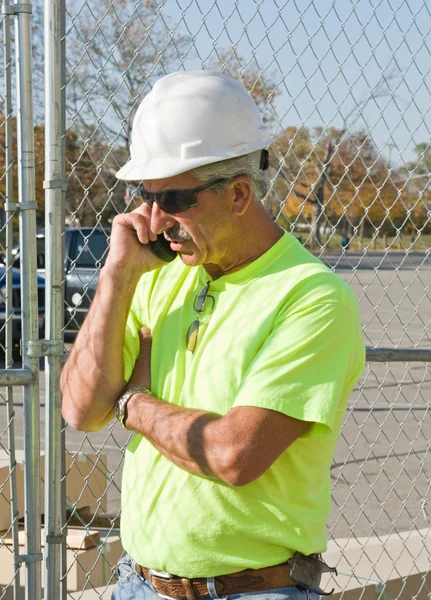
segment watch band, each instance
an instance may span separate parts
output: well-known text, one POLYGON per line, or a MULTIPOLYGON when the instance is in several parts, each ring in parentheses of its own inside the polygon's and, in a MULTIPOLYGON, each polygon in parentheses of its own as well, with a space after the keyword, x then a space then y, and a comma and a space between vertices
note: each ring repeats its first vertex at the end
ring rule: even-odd
POLYGON ((125 422, 127 404, 130 399, 134 394, 139 393, 145 393, 149 395, 152 395, 151 391, 147 388, 143 386, 134 386, 124 392, 117 401, 115 405, 115 416, 118 421, 123 427, 127 429, 125 422))

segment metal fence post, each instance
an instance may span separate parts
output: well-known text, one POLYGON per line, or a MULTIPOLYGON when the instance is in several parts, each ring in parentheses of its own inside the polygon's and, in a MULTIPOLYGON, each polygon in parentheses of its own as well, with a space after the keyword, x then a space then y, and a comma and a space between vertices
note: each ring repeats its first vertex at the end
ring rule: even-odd
POLYGON ((24 388, 24 417, 25 437, 24 444, 25 466, 25 502, 26 554, 19 559, 26 563, 26 581, 25 592, 27 600, 39 600, 41 596, 41 522, 40 499, 40 419, 39 396, 39 359, 27 352, 28 342, 36 342, 38 338, 36 218, 33 115, 32 82, 31 5, 27 3, 15 3, 17 90, 18 170, 20 225, 22 332, 23 366, 29 369, 35 376, 31 385, 24 388))
MULTIPOLYGON (((60 62, 60 79, 61 83, 60 98, 60 125, 62 134, 61 143, 61 151, 63 174, 65 185, 62 190, 62 201, 61 205, 62 223, 62 230, 64 229, 66 208, 66 187, 67 183, 66 178, 65 164, 66 160, 66 139, 65 135, 66 129, 66 0, 59 0, 59 15, 57 14, 60 30, 60 44, 59 48, 60 62)), ((61 493, 61 513, 62 533, 66 535, 67 525, 66 492, 66 428, 64 420, 61 418, 61 449, 60 453, 61 457, 61 469, 62 477, 60 493, 61 493)), ((64 541, 62 545, 61 564, 61 595, 59 596, 62 600, 66 600, 67 596, 67 555, 66 544, 64 541)), ((65 244, 64 235, 61 238, 61 258, 65 259, 65 244)), ((62 300, 62 319, 64 319, 64 297, 62 300)), ((64 287, 61 288, 64 296, 64 287)), ((61 321, 63 326, 64 320, 61 321)))
MULTIPOLYGON (((13 142, 12 119, 12 85, 11 68, 12 64, 11 51, 11 23, 13 7, 9 5, 9 0, 3 0, 2 10, 4 17, 4 36, 3 40, 5 69, 4 70, 5 92, 5 130, 6 152, 5 160, 6 168, 6 197, 5 212, 7 217, 6 224, 6 287, 8 291, 6 299, 6 328, 5 367, 9 370, 13 363, 12 350, 12 330, 13 326, 12 315, 13 311, 12 300, 12 258, 13 236, 13 216, 16 208, 13 201, 13 157, 12 146, 13 142)), ((7 387, 7 399, 8 437, 9 452, 11 515, 11 528, 13 547, 13 554, 15 561, 19 554, 18 521, 18 505, 16 471, 17 466, 15 448, 15 428, 13 398, 13 387, 7 387)), ((16 563, 13 583, 14 591, 14 598, 18 598, 19 590, 19 565, 16 563)))
POLYGON ((46 338, 55 344, 56 352, 46 358, 46 420, 45 443, 46 447, 45 478, 46 491, 45 500, 45 530, 46 534, 45 549, 45 598, 51 600, 59 600, 62 569, 62 547, 64 540, 62 533, 62 456, 64 449, 61 443, 62 438, 61 397, 59 383, 63 345, 62 333, 63 319, 63 295, 62 282, 64 274, 64 255, 62 234, 64 227, 64 207, 63 196, 65 175, 63 146, 62 73, 62 48, 61 13, 64 9, 61 0, 48 0, 45 4, 45 180, 45 263, 46 285, 46 338))

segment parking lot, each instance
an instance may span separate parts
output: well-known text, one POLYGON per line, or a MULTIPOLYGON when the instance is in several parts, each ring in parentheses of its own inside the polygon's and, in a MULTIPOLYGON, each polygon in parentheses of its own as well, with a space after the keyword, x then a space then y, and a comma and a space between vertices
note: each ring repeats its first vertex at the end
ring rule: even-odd
MULTIPOLYGON (((430 408, 431 388, 431 368, 429 363, 369 363, 357 387, 352 394, 331 472, 333 487, 333 502, 329 533, 333 538, 390 534, 428 526, 431 510, 429 500, 429 481, 431 477, 431 465, 429 441, 431 428, 430 408)), ((351 283, 360 299, 361 311, 367 346, 392 347, 431 347, 430 332, 431 298, 429 291, 431 279, 431 263, 429 254, 417 253, 409 255, 395 253, 385 257, 382 252, 365 256, 349 252, 344 257, 334 254, 323 257, 342 278, 351 283)), ((107 457, 111 481, 108 486, 108 513, 119 514, 122 453, 129 434, 116 424, 108 428, 88 435, 67 429, 66 438, 68 452, 98 452, 107 457)), ((23 448, 23 407, 21 390, 17 388, 14 392, 15 422, 15 437, 17 448, 23 448)), ((4 427, 0 442, 7 448, 6 406, 3 388, 0 407, 0 418, 4 427)), ((40 379, 41 401, 41 447, 44 448, 44 401, 45 375, 41 370, 40 379)))

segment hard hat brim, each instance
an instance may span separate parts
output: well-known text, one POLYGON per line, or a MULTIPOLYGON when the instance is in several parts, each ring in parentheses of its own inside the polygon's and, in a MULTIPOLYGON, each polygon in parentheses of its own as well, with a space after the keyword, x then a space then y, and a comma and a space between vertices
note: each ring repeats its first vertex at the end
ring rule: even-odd
POLYGON ((175 176, 205 165, 214 163, 229 159, 235 158, 264 148, 270 145, 272 140, 269 138, 264 142, 260 141, 249 146, 246 153, 237 154, 237 153, 224 152, 216 156, 208 156, 190 159, 180 159, 176 158, 166 159, 154 159, 143 164, 131 159, 116 173, 116 178, 120 180, 129 181, 135 181, 161 179, 175 176))

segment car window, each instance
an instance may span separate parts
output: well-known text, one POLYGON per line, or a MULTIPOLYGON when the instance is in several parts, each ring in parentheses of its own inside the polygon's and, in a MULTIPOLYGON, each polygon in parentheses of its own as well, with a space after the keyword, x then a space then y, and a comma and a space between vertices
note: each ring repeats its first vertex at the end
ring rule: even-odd
MULTIPOLYGON (((38 237, 36 239, 37 248, 36 246, 37 258, 37 268, 44 268, 45 243, 45 237, 44 236, 38 237)), ((12 266, 16 268, 20 268, 20 250, 18 245, 13 250, 13 255, 12 266)))
POLYGON ((93 268, 103 264, 107 247, 107 239, 104 233, 93 233, 86 239, 83 238, 79 240, 76 249, 76 260, 75 265, 78 267, 88 267, 93 268))

